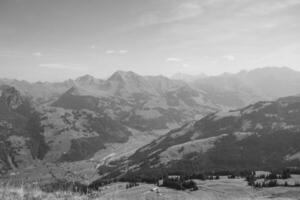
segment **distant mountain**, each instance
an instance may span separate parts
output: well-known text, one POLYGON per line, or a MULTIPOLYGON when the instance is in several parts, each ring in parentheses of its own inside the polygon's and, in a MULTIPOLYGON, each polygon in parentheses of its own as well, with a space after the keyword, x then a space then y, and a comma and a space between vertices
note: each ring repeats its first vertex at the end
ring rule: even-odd
POLYGON ((245 71, 235 74, 226 74, 215 76, 200 78, 189 84, 193 87, 205 92, 208 98, 212 100, 214 103, 228 107, 234 108, 239 107, 262 100, 273 100, 283 96, 296 95, 300 93, 299 83, 300 85, 300 72, 291 69, 286 67, 278 68, 280 67, 267 67, 265 68, 260 68, 249 71, 245 71))
POLYGON ((171 131, 136 151, 132 156, 110 163, 109 166, 103 166, 99 168, 100 174, 119 175, 125 172, 140 173, 144 173, 149 170, 159 174, 162 169, 171 172, 184 172, 191 173, 203 171, 224 170, 263 169, 274 169, 284 167, 300 167, 300 101, 300 96, 291 96, 289 97, 281 98, 276 101, 262 101, 237 110, 218 112, 207 116, 198 121, 188 123, 180 128, 171 131))
MULTIPOLYGON (((201 117, 217 110, 217 106, 209 102, 204 95, 192 88, 184 82, 172 80, 161 76, 141 76, 132 72, 118 71, 106 80, 97 79, 89 75, 85 75, 74 80, 70 80, 60 83, 35 83, 21 82, 14 80, 1 80, 5 82, 20 88, 21 92, 10 86, 2 85, 3 90, 2 97, 8 104, 0 110, 16 115, 16 119, 22 120, 24 124, 18 133, 8 132, 2 141, 6 142, 15 135, 19 137, 5 149, 13 150, 16 145, 20 148, 24 148, 24 152, 9 154, 3 150, 3 159, 6 163, 5 167, 0 165, 0 169, 6 170, 10 169, 17 170, 22 166, 30 167, 34 169, 39 159, 47 163, 70 163, 80 161, 97 160, 94 162, 102 162, 105 156, 111 156, 117 151, 114 146, 118 144, 118 149, 128 149, 132 151, 158 137, 162 132, 174 127, 178 127, 190 120, 201 117), (35 113, 34 127, 35 133, 36 139, 42 146, 40 156, 36 157, 29 153, 27 141, 35 138, 27 139, 26 123, 33 117, 27 113, 35 113), (23 99, 27 99, 28 109, 19 114, 19 105, 23 105, 23 99), (13 165, 13 161, 18 158, 20 160, 13 165), (7 155, 9 155, 11 162, 7 161, 7 155), (9 106, 18 110, 8 109, 9 106), (127 147, 129 142, 131 146, 127 147)), ((5 122, 12 117, 6 116, 5 122)), ((17 129, 22 124, 15 124, 17 129)))
POLYGON ((184 81, 186 82, 190 82, 194 81, 198 79, 206 78, 208 76, 203 73, 198 75, 193 75, 182 73, 175 73, 175 74, 171 76, 171 79, 184 81))
POLYGON ((22 95, 32 97, 35 103, 41 104, 55 100, 61 95, 71 88, 76 87, 87 91, 92 92, 91 96, 97 95, 102 96, 106 95, 123 96, 120 92, 124 91, 124 94, 128 93, 140 92, 153 94, 159 87, 158 83, 167 85, 160 85, 164 87, 171 83, 177 85, 186 85, 212 104, 227 108, 229 107, 234 108, 240 107, 261 100, 273 100, 280 97, 299 94, 300 90, 298 86, 300 82, 300 72, 291 69, 286 67, 266 67, 248 71, 244 71, 234 74, 230 74, 226 73, 218 76, 190 75, 179 73, 175 74, 171 79, 161 76, 140 76, 132 72, 119 71, 115 73, 109 78, 105 80, 98 79, 89 75, 85 75, 74 80, 70 79, 63 82, 49 83, 51 82, 40 82, 32 83, 25 81, 6 79, 0 79, 0 85, 9 85, 14 87, 21 92, 22 95), (127 85, 122 85, 124 80, 127 85), (141 84, 138 87, 135 83, 141 84))
POLYGON ((74 81, 73 80, 69 80, 62 82, 53 83, 47 82, 39 82, 31 83, 26 81, 22 81, 11 79, 0 79, 0 85, 8 85, 13 87, 17 89, 24 96, 26 96, 32 98, 34 102, 39 104, 47 102, 55 99, 60 95, 70 88, 74 85, 74 81))
MULTIPOLYGON (((220 114, 210 114, 226 108, 235 109, 258 100, 267 100, 300 93, 298 86, 300 82, 299 72, 286 68, 263 68, 247 72, 241 72, 237 74, 228 74, 212 77, 201 77, 194 81, 187 83, 181 80, 170 79, 163 76, 141 76, 133 72, 118 71, 106 80, 98 79, 89 75, 85 75, 73 80, 55 83, 42 82, 32 83, 24 81, 0 79, 0 127, 0 135, 2 144, 0 148, 0 170, 5 171, 9 170, 32 169, 31 173, 36 173, 40 161, 47 163, 56 163, 58 168, 65 168, 78 172, 82 170, 85 174, 88 167, 92 171, 96 170, 95 165, 100 165, 124 156, 128 157, 141 147, 149 143, 144 150, 138 150, 128 161, 132 164, 131 168, 147 161, 145 165, 153 166, 164 165, 176 168, 182 160, 196 152, 210 152, 211 148, 232 135, 227 131, 240 132, 242 138, 249 133, 253 141, 260 142, 252 132, 259 133, 252 125, 260 123, 268 131, 273 131, 264 116, 253 116, 239 111, 241 116, 234 118, 217 118, 220 114), (240 126, 248 126, 246 122, 240 122, 248 118, 251 123, 251 128, 243 130, 240 126), (150 142, 163 135, 160 139, 151 144, 150 142), (168 130, 181 127, 170 132, 168 130), (150 156, 148 160, 141 159, 150 156)), ((267 105, 278 105, 275 110, 279 116, 287 109, 278 101, 265 103, 267 105)), ((284 98, 288 105, 297 105, 297 97, 284 98)), ((208 159, 204 166, 214 167, 218 161, 208 159)), ((260 108, 264 103, 253 104, 263 113, 268 106, 260 108)), ((284 115, 282 119, 290 128, 291 119, 284 115)), ((291 158, 297 157, 297 152, 288 152, 291 158)), ((231 139, 233 146, 243 145, 231 139)), ((267 134, 259 138, 269 139, 267 134)), ((234 155, 233 150, 228 147, 228 151, 234 155)), ((272 121, 272 123, 281 123, 281 121, 272 121)), ((205 160, 211 157, 204 156, 205 160)))
MULTIPOLYGON (((86 166, 90 159, 99 164, 123 156, 132 154, 138 148, 150 142, 168 130, 181 125, 191 120, 198 119, 209 113, 214 112, 218 109, 217 105, 213 104, 200 92, 192 88, 187 84, 181 81, 171 80, 162 76, 141 76, 133 72, 118 71, 106 80, 100 80, 88 75, 75 79, 72 87, 49 104, 41 106, 39 110, 43 115, 42 123, 45 129, 44 134, 50 149, 45 158, 49 162, 65 162, 82 161, 79 165, 86 166)), ((94 171, 97 170, 92 166, 94 171)))
POLYGON ((75 80, 75 85, 65 93, 58 98, 52 105, 58 107, 69 109, 86 109, 103 113, 120 122, 132 128, 144 131, 149 130, 164 129, 180 125, 188 121, 204 115, 217 109, 217 105, 213 104, 200 92, 193 89, 186 83, 179 81, 171 80, 162 76, 148 76, 144 77, 132 72, 126 72, 118 71, 105 81, 100 81, 92 77, 81 77, 75 80))

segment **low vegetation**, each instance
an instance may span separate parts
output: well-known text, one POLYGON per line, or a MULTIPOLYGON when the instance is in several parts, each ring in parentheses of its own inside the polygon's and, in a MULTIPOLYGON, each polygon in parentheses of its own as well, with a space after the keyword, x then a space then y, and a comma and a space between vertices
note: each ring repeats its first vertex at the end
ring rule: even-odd
POLYGON ((6 184, 2 184, 1 186, 0 184, 0 199, 3 200, 89 200, 96 199, 96 195, 93 195, 96 193, 84 194, 78 193, 66 190, 64 191, 58 191, 49 193, 47 192, 42 191, 39 187, 33 184, 34 185, 22 185, 18 186, 6 184))
POLYGON ((66 200, 71 199, 83 200, 92 199, 98 199, 102 196, 105 189, 113 185, 122 183, 124 189, 129 190, 134 187, 139 187, 146 183, 162 187, 178 190, 187 190, 194 191, 199 189, 197 185, 197 180, 206 181, 224 179, 239 179, 244 178, 248 183, 248 185, 257 188, 274 187, 278 186, 287 187, 300 187, 300 183, 295 179, 292 179, 296 181, 291 183, 292 177, 300 171, 296 169, 291 169, 275 170, 270 172, 258 173, 253 170, 244 170, 240 171, 236 170, 232 171, 224 170, 214 171, 210 172, 194 173, 189 174, 185 172, 179 172, 163 170, 159 173, 155 173, 150 169, 142 174, 136 174, 132 172, 129 172, 121 178, 115 179, 111 179, 99 180, 91 184, 87 185, 77 182, 69 182, 65 180, 57 180, 51 183, 45 184, 18 185, 4 184, 0 184, 0 199, 3 200, 48 200, 52 199, 55 200, 62 199, 66 200))
POLYGON ((286 180, 289 179, 290 179, 292 174, 294 174, 293 172, 297 173, 299 171, 297 170, 284 169, 280 171, 273 171, 267 174, 262 174, 257 176, 254 172, 246 177, 246 179, 245 180, 249 183, 247 184, 256 188, 273 187, 281 186, 284 187, 298 187, 300 186, 300 182, 296 181, 292 182, 294 183, 290 183, 286 180), (285 180, 284 182, 280 181, 279 183, 279 180, 285 180))
POLYGON ((178 190, 184 190, 188 189, 193 190, 198 190, 197 184, 192 180, 184 178, 186 177, 178 176, 180 177, 164 177, 163 181, 162 186, 175 189, 178 190))

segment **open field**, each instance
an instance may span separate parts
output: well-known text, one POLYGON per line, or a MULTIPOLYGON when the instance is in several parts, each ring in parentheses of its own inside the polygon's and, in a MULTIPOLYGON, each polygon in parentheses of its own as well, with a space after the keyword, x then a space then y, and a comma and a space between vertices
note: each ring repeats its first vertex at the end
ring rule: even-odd
POLYGON ((273 188, 256 189, 249 187, 245 181, 241 179, 219 179, 221 180, 197 181, 199 189, 198 191, 179 191, 162 187, 158 188, 159 192, 151 191, 156 186, 149 184, 140 184, 139 186, 128 189, 126 189, 126 183, 116 183, 108 185, 102 188, 98 192, 92 193, 88 195, 69 192, 64 192, 46 193, 37 188, 25 186, 21 187, 3 186, 0 187, 0 199, 3 200, 71 200, 89 200, 87 199, 96 200, 177 200, 224 200, 264 200, 270 199, 281 200, 300 200, 300 188, 277 187, 273 188))

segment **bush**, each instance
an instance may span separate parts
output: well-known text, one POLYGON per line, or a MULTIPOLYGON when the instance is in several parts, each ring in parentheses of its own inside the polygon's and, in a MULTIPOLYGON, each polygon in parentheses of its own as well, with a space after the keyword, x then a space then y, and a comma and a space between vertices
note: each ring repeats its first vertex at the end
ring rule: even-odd
POLYGON ((186 180, 182 177, 176 178, 170 178, 166 177, 163 179, 163 183, 162 186, 175 189, 178 190, 186 190, 184 189, 198 190, 198 188, 196 184, 193 180, 186 180))
POLYGON ((278 186, 277 180, 272 180, 267 183, 267 187, 274 187, 278 186))
POLYGON ((271 172, 270 174, 265 177, 265 178, 269 180, 273 180, 278 178, 277 174, 275 172, 271 172))
POLYGON ((201 173, 197 174, 190 175, 192 176, 190 178, 194 179, 205 180, 206 180, 207 177, 203 174, 201 173))
POLYGON ((57 181, 47 184, 46 184, 40 187, 42 191, 49 193, 52 193, 58 191, 69 191, 81 193, 87 193, 89 189, 88 190, 88 186, 77 182, 71 182, 64 180, 55 180, 57 181))
POLYGON ((191 180, 187 180, 189 181, 184 181, 182 185, 183 187, 183 188, 187 189, 198 190, 197 184, 193 181, 191 180))
POLYGON ((126 184, 126 189, 127 189, 138 186, 140 185, 136 182, 128 182, 130 183, 126 184))
POLYGON ((246 177, 246 181, 247 181, 249 186, 255 186, 255 183, 256 179, 254 175, 250 175, 246 177))
POLYGON ((228 178, 229 179, 235 179, 236 177, 236 176, 232 174, 233 175, 229 175, 228 178))
POLYGON ((294 186, 296 187, 300 187, 300 183, 299 182, 295 182, 294 186))
POLYGON ((291 175, 289 171, 287 170, 283 170, 281 174, 281 178, 284 179, 292 178, 291 177, 291 175))

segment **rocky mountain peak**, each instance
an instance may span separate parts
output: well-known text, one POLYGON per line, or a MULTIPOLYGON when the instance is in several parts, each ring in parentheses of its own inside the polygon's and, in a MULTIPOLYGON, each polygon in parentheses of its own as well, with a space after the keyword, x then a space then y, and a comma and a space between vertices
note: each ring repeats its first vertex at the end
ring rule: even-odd
POLYGON ((140 79, 143 78, 139 75, 131 71, 116 71, 116 72, 112 74, 108 80, 109 81, 126 82, 132 80, 140 79))
POLYGON ((4 85, 0 87, 1 95, 0 100, 4 102, 7 106, 13 109, 15 109, 19 107, 24 101, 19 91, 17 90, 13 87, 5 85, 4 85))
POLYGON ((86 74, 86 75, 78 77, 75 81, 77 83, 81 85, 90 85, 94 84, 98 82, 98 81, 99 80, 94 77, 88 74, 86 74))

